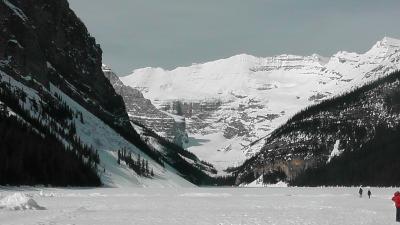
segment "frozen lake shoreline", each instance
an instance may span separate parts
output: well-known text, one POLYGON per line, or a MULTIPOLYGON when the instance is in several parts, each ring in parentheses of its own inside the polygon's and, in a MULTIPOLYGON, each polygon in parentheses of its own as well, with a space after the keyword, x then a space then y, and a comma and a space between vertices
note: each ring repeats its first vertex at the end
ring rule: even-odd
POLYGON ((2 198, 16 192, 21 192, 31 197, 48 210, 36 210, 14 211, 0 208, 0 224, 5 225, 72 224, 80 225, 93 224, 115 225, 124 224, 182 224, 186 225, 199 224, 222 224, 242 224, 287 225, 291 224, 324 225, 340 224, 345 225, 367 224, 374 225, 386 225, 395 224, 395 209, 391 199, 394 192, 399 189, 391 188, 372 188, 372 198, 368 199, 366 195, 362 198, 358 198, 358 188, 332 187, 328 188, 173 188, 101 188, 69 189, 47 188, 16 188, 0 187, 0 197, 2 198))

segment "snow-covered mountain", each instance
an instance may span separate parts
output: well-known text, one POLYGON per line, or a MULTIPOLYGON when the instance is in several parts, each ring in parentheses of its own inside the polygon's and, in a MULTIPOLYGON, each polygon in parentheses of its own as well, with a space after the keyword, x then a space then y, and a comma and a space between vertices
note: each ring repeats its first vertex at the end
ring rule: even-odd
POLYGON ((107 77, 117 93, 122 96, 131 122, 136 131, 139 135, 141 140, 147 144, 150 148, 159 154, 163 164, 167 164, 175 169, 177 173, 191 181, 192 183, 200 185, 213 185, 217 183, 223 184, 224 179, 217 179, 212 177, 216 172, 215 168, 210 164, 201 160, 193 154, 181 147, 187 140, 187 135, 185 132, 185 119, 179 116, 164 112, 156 108, 148 99, 144 98, 140 91, 125 85, 120 81, 118 76, 107 66, 104 64, 102 68, 105 76, 107 77))
MULTIPOLYGON (((36 133, 25 138, 33 144, 49 138, 59 146, 64 146, 78 167, 70 168, 79 174, 79 166, 92 169, 101 179, 102 183, 108 186, 162 187, 171 186, 194 186, 186 180, 173 168, 164 162, 161 154, 142 139, 132 126, 128 117, 122 97, 117 94, 102 71, 101 49, 84 25, 69 7, 67 0, 52 1, 42 0, 2 0, 0 4, 0 118, 8 118, 18 124, 25 133, 36 133)), ((54 184, 49 181, 57 178, 57 174, 46 172, 60 169, 69 171, 67 166, 49 155, 44 155, 39 153, 28 159, 14 156, 17 165, 11 165, 22 170, 9 171, 10 166, 0 167, 3 173, 0 179, 2 184, 7 184, 15 173, 20 174, 39 167, 41 160, 53 162, 44 171, 38 170, 35 175, 27 175, 20 182, 29 182, 34 179, 44 183, 14 183, 19 184, 54 184), (40 180, 42 176, 51 178, 48 180, 40 180)), ((3 143, 17 136, 8 134, 6 129, 0 129, 3 143)), ((7 149, 0 149, 2 156, 10 156, 3 152, 18 148, 9 145, 7 149)), ((88 185, 85 183, 70 183, 66 181, 61 185, 88 185)))
POLYGON ((179 67, 170 71, 159 68, 149 68, 137 69, 130 75, 121 78, 122 82, 141 91, 146 98, 150 99, 157 108, 186 118, 186 128, 189 135, 189 142, 186 147, 200 158, 214 164, 221 171, 227 167, 237 165, 258 151, 264 143, 260 139, 267 136, 275 129, 300 110, 308 106, 381 77, 400 68, 400 40, 385 37, 364 54, 353 53, 342 51, 328 58, 317 55, 307 56, 284 55, 262 58, 244 54, 202 64, 197 64, 187 67, 179 67))
POLYGON ((108 66, 103 64, 102 68, 105 75, 110 81, 116 92, 121 95, 124 101, 128 115, 131 121, 144 125, 146 127, 151 127, 155 131, 181 147, 183 145, 188 142, 188 136, 185 130, 185 118, 183 117, 164 112, 156 108, 149 99, 144 98, 143 94, 137 89, 124 85, 116 74, 108 66))
POLYGON ((229 170, 237 175, 236 184, 257 183, 274 183, 284 180, 295 186, 342 186, 362 185, 375 186, 397 186, 400 182, 400 160, 398 156, 400 129, 400 70, 389 75, 339 96, 324 101, 316 105, 307 108, 298 113, 277 129, 267 138, 260 152, 246 161, 242 166, 229 170))

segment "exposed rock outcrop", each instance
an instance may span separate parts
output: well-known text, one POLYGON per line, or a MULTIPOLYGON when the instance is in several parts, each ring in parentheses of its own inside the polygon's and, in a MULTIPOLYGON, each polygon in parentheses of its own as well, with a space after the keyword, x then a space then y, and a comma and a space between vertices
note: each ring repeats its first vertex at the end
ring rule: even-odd
POLYGON ((126 129, 128 119, 122 99, 113 89, 101 71, 102 51, 99 46, 90 35, 84 25, 70 8, 66 0, 1 0, 0 5, 0 26, 1 30, 0 41, 0 61, 7 62, 8 66, 3 67, 11 74, 15 74, 15 78, 24 79, 20 76, 30 76, 48 89, 50 81, 81 104, 87 107, 92 112, 114 126, 126 129))
POLYGON ((110 81, 116 92, 123 98, 127 112, 131 121, 144 125, 144 126, 152 129, 161 135, 167 138, 180 146, 184 147, 188 140, 188 136, 186 132, 186 124, 184 118, 166 113, 161 111, 154 106, 149 99, 144 98, 143 94, 137 89, 124 85, 119 78, 110 68, 105 65, 102 68, 105 75, 110 81))

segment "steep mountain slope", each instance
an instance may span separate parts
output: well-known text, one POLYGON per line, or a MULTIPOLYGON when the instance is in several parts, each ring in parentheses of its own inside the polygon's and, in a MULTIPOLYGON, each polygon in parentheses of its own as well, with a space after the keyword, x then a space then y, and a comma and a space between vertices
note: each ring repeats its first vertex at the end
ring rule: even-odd
POLYGON ((149 99, 144 98, 143 94, 138 90, 123 84, 115 73, 107 66, 104 64, 102 68, 105 75, 110 81, 115 90, 124 100, 127 112, 131 121, 142 124, 146 127, 150 127, 156 131, 156 132, 172 141, 179 146, 184 146, 184 144, 188 142, 188 136, 185 130, 185 118, 167 113, 161 111, 154 106, 149 99))
POLYGON ((69 185, 80 186, 99 186, 101 183, 92 162, 90 160, 86 162, 82 159, 81 155, 64 146, 54 135, 45 130, 41 130, 40 135, 37 129, 33 129, 26 122, 15 116, 16 114, 9 108, 1 104, 0 117, 0 185, 32 185, 43 184, 55 186, 65 186, 69 185))
POLYGON ((189 135, 189 143, 186 147, 200 158, 213 163, 220 172, 228 166, 237 165, 253 155, 260 150, 263 144, 261 140, 301 109, 383 76, 398 69, 400 64, 400 40, 385 38, 373 46, 369 51, 363 54, 340 52, 329 58, 325 58, 318 55, 306 56, 282 55, 273 57, 261 58, 248 55, 239 55, 229 58, 201 64, 196 64, 189 67, 180 67, 168 72, 160 68, 147 68, 135 70, 131 75, 120 78, 124 84, 136 88, 141 91, 145 97, 150 99, 157 108, 186 118, 186 128, 189 135))
POLYGON ((273 132, 267 139, 261 151, 237 169, 237 184, 251 182, 260 176, 264 177, 265 182, 275 174, 285 172, 279 179, 286 179, 296 185, 400 185, 399 171, 400 159, 398 158, 399 146, 398 136, 400 132, 400 72, 396 72, 390 75, 350 92, 308 108, 292 117, 288 122, 273 132))
POLYGON ((179 129, 185 121, 177 116, 173 116, 159 110, 152 105, 150 100, 144 98, 140 91, 128 86, 124 85, 108 66, 103 65, 103 70, 106 76, 115 89, 117 93, 123 97, 129 116, 135 129, 139 134, 142 140, 149 145, 152 149, 161 154, 163 162, 171 166, 181 175, 196 185, 212 185, 217 184, 224 185, 233 183, 232 177, 213 177, 217 172, 215 168, 210 164, 204 161, 199 160, 194 154, 182 148, 181 146, 187 136, 184 132, 184 129, 179 129), (156 131, 149 129, 148 126, 156 126, 156 131), (163 137, 162 134, 171 135, 173 138, 163 137))
POLYGON ((70 9, 66 0, 1 0, 0 5, 0 80, 0 95, 2 104, 10 111, 9 116, 15 118, 34 132, 45 138, 50 135, 67 149, 71 149, 82 162, 88 162, 92 168, 96 170, 100 177, 103 184, 113 186, 191 186, 193 185, 177 174, 173 168, 163 165, 162 155, 151 148, 131 126, 122 97, 118 95, 102 72, 101 55, 101 49, 90 35, 83 24, 70 9), (118 162, 118 150, 129 153, 129 157, 139 164, 141 169, 146 171, 147 176, 140 175, 126 162, 118 162), (148 175, 151 168, 153 177, 148 175))

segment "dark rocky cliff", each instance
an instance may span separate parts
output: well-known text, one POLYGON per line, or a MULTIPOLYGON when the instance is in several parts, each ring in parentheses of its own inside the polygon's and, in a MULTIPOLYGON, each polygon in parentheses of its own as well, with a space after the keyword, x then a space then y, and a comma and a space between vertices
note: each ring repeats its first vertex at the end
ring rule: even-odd
POLYGON ((85 26, 70 8, 67 0, 5 0, 0 2, 0 60, 0 65, 3 71, 26 85, 38 90, 42 88, 49 89, 50 83, 56 86, 77 102, 117 131, 122 136, 141 149, 157 161, 159 156, 154 154, 134 130, 130 123, 122 97, 116 93, 112 86, 102 71, 102 50, 95 40, 88 32, 85 26))
POLYGON ((47 88, 50 81, 81 104, 87 107, 92 112, 110 123, 122 123, 117 125, 121 125, 128 120, 122 99, 114 90, 105 77, 101 69, 102 61, 102 51, 100 47, 90 35, 84 25, 69 7, 67 0, 5 0, 0 3, 0 60, 9 63, 5 69, 10 74, 16 78, 29 75, 47 88))
POLYGON ((102 52, 100 47, 88 32, 85 26, 69 7, 67 0, 0 0, 0 103, 4 109, 5 114, 17 117, 31 129, 36 131, 44 137, 50 136, 66 146, 70 150, 76 153, 78 160, 90 163, 89 167, 101 175, 110 167, 114 167, 117 161, 101 162, 98 150, 108 151, 116 151, 120 144, 128 141, 131 149, 144 154, 153 159, 157 163, 162 164, 161 154, 155 151, 141 139, 130 123, 122 97, 118 95, 102 71, 102 52), (106 130, 110 136, 106 137, 114 143, 107 146, 96 137, 106 130))

